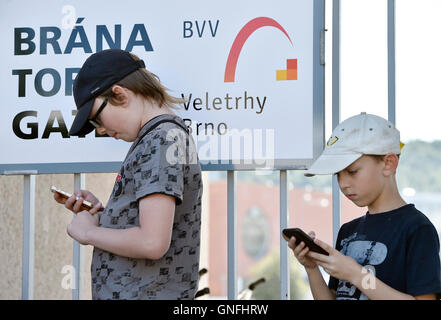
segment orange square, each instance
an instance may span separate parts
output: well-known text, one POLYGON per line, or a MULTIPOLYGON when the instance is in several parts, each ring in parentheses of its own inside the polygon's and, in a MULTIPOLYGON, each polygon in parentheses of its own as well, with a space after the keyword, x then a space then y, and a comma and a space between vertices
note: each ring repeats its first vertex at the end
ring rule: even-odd
POLYGON ((297 59, 287 59, 287 68, 288 70, 297 69, 297 59))
POLYGON ((297 80, 298 78, 298 76, 297 69, 288 69, 287 72, 287 80, 297 80))
POLYGON ((276 80, 287 80, 287 70, 276 70, 276 80))

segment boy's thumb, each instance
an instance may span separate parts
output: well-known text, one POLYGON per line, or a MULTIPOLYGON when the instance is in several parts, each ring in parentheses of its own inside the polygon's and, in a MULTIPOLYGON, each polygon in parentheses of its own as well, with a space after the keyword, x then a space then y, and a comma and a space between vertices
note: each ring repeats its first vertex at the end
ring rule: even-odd
POLYGON ((333 248, 329 246, 329 245, 322 241, 316 238, 315 237, 314 242, 322 248, 329 253, 330 253, 330 252, 333 248))

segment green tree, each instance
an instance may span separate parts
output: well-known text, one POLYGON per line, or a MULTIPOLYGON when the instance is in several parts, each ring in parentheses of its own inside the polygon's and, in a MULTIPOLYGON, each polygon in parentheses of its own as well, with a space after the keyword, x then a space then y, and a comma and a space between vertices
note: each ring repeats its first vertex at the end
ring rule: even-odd
POLYGON ((397 172, 397 182, 400 189, 401 190, 406 187, 410 187, 420 192, 426 192, 441 193, 441 141, 439 140, 431 142, 428 142, 417 140, 407 142, 402 151, 397 172))

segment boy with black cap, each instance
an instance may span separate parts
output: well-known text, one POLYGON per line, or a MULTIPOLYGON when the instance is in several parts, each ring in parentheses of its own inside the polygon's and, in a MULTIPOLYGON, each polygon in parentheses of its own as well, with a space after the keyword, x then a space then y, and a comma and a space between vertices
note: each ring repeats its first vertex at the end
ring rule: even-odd
POLYGON ((85 135, 96 129, 98 133, 133 143, 122 165, 106 207, 100 217, 96 213, 103 208, 98 199, 89 191, 77 190, 73 196, 65 201, 55 195, 55 199, 77 214, 67 229, 69 235, 81 243, 93 245, 94 249, 91 269, 92 275, 92 299, 193 299, 198 287, 202 184, 200 166, 191 135, 182 119, 174 114, 172 109, 180 100, 170 96, 156 77, 145 69, 144 62, 131 53, 122 50, 108 49, 94 54, 87 59, 75 79, 73 90, 78 111, 70 131, 70 135, 85 135), (79 212, 83 199, 94 203, 94 209, 79 212))
POLYGON ((310 233, 316 243, 328 252, 328 256, 309 251, 303 242, 296 246, 295 238, 291 238, 288 245, 293 251, 295 256, 306 269, 314 299, 340 299, 353 300, 376 299, 434 299, 441 291, 441 271, 439 255, 440 246, 437 231, 427 217, 415 208, 414 204, 406 204, 398 192, 395 176, 402 145, 399 132, 389 121, 377 116, 363 113, 344 121, 335 128, 322 154, 305 174, 307 176, 318 174, 336 174, 341 192, 359 207, 368 206, 367 214, 341 226, 335 248, 315 238, 314 232, 310 233), (317 266, 322 266, 331 277, 327 286, 317 266))

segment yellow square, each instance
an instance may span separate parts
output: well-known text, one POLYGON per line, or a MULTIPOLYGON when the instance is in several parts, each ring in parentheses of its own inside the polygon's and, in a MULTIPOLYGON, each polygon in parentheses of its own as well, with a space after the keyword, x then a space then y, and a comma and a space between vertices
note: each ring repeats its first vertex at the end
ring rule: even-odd
POLYGON ((287 80, 287 70, 276 70, 276 80, 287 80))

